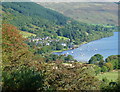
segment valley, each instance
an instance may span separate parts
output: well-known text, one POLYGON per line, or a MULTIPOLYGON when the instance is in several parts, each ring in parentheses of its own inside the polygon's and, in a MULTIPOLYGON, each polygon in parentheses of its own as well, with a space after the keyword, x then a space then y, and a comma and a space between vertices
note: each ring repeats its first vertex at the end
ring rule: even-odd
POLYGON ((41 5, 37 3, 33 2, 2 2, 2 52, 2 79, 0 82, 0 86, 2 86, 2 92, 11 92, 20 90, 21 92, 28 91, 41 91, 39 92, 46 91, 54 91, 69 90, 76 91, 86 90, 115 91, 119 90, 120 86, 120 82, 115 80, 117 80, 117 73, 115 72, 115 78, 113 78, 113 71, 118 71, 119 71, 120 67, 120 55, 111 53, 117 50, 116 49, 116 46, 112 46, 117 43, 109 43, 115 41, 117 37, 116 35, 118 26, 116 24, 116 14, 115 16, 116 11, 115 9, 116 5, 109 10, 112 5, 110 4, 106 6, 106 4, 99 3, 90 3, 86 5, 82 4, 79 8, 79 4, 75 3, 69 3, 59 4, 56 8, 61 7, 67 9, 64 11, 55 9, 45 8, 48 6, 41 5), (87 55, 83 54, 82 50, 90 55, 89 59, 85 57, 87 60, 87 62, 84 62, 83 57, 87 55), (109 53, 105 56, 98 52, 106 50, 109 53), (79 61, 76 57, 71 56, 75 54, 78 58, 83 58, 79 61), (52 53, 61 53, 62 51, 66 53, 58 55, 52 53), (82 14, 78 12, 83 6, 82 14), (98 45, 94 45, 99 42, 100 38, 102 40, 98 45), (103 8, 101 11, 101 4, 105 6, 103 8), (91 14, 96 15, 90 19, 91 14), (91 49, 92 45, 98 46, 91 49), (109 19, 106 14, 109 12, 109 19), (80 19, 80 15, 85 17, 81 17, 83 20, 80 19), (108 47, 115 47, 115 48, 111 49, 108 47), (71 10, 75 15, 70 13, 71 10), (85 15, 90 11, 89 15, 85 15), (105 42, 108 45, 104 46, 105 42), (82 52, 82 53, 79 56, 79 52, 82 52), (100 19, 102 15, 104 18, 100 19), (73 9, 69 6, 72 5, 73 9), (98 40, 95 44, 95 40, 98 40), (89 46, 85 45, 92 44, 89 46), (98 47, 102 45, 99 49, 98 47), (86 46, 88 48, 83 48, 86 46), (96 14, 99 13, 99 16, 96 14))

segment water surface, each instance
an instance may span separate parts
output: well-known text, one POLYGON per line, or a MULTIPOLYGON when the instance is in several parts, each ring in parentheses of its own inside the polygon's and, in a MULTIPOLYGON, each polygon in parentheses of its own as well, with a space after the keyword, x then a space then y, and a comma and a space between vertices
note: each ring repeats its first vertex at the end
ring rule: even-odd
POLYGON ((99 39, 101 40, 97 40, 87 43, 88 44, 84 44, 77 48, 73 50, 64 51, 62 52, 57 52, 53 54, 56 54, 58 55, 63 54, 72 55, 76 60, 84 62, 87 62, 91 57, 92 56, 96 54, 100 54, 104 56, 104 59, 111 55, 118 55, 118 32, 114 32, 114 35, 110 37, 99 39))

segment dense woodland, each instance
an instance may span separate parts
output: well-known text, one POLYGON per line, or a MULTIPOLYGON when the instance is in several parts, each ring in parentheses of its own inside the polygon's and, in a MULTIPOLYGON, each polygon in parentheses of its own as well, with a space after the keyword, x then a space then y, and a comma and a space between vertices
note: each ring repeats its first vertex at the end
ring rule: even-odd
POLYGON ((2 80, 3 92, 12 91, 20 91, 18 90, 25 91, 41 91, 45 90, 45 91, 68 90, 103 90, 101 91, 108 90, 112 90, 117 91, 120 87, 119 81, 115 81, 115 84, 109 84, 114 81, 105 82, 108 79, 99 80, 95 75, 102 73, 120 69, 120 64, 119 60, 120 56, 118 55, 109 56, 106 60, 103 60, 103 56, 99 54, 94 55, 87 63, 81 63, 76 60, 70 55, 66 56, 67 55, 54 55, 50 52, 57 50, 67 49, 74 45, 78 45, 83 42, 87 42, 109 36, 113 35, 113 30, 115 30, 115 27, 108 27, 97 25, 91 25, 77 22, 70 18, 66 17, 61 14, 46 8, 34 3, 2 3, 3 9, 3 13, 2 36, 2 62, 3 60, 2 75, 3 73, 2 80), (20 34, 21 31, 29 32, 34 34, 37 36, 32 36, 27 38, 23 38, 23 35, 20 34))

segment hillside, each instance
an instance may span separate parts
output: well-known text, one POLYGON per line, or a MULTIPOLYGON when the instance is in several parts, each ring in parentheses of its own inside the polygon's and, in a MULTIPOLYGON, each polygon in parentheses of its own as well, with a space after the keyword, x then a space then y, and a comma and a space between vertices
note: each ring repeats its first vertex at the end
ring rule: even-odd
POLYGON ((64 3, 60 2, 62 3, 39 3, 39 4, 44 6, 53 10, 55 10, 63 14, 76 20, 82 22, 94 24, 113 24, 117 25, 118 23, 117 24, 118 18, 117 20, 118 14, 117 15, 118 11, 118 5, 115 3, 105 2, 107 3, 90 3, 74 2, 64 3))
POLYGON ((42 48, 44 48, 44 51, 39 51, 36 53, 41 53, 48 52, 51 50, 58 50, 71 48, 75 45, 78 45, 84 42, 89 42, 93 40, 99 39, 105 37, 113 35, 112 31, 114 30, 114 27, 108 27, 101 25, 92 25, 76 21, 57 12, 46 8, 38 4, 30 2, 21 2, 17 3, 17 2, 12 3, 8 2, 10 3, 5 2, 7 3, 2 3, 3 9, 2 7, 3 15, 3 22, 11 24, 17 27, 19 30, 31 33, 37 35, 35 36, 29 37, 29 41, 28 44, 32 47, 34 45, 41 49, 42 48), (65 38, 67 39, 64 39, 65 38))
MULTIPOLYGON (((88 24, 76 21, 59 13, 41 6, 39 4, 26 2, 21 4, 21 2, 17 3, 5 2, 7 3, 2 3, 2 15, 3 19, 2 24, 2 30, 1 34, 2 36, 2 42, 1 47, 2 45, 1 58, 2 61, 1 66, 2 74, 0 83, 0 87, 2 87, 2 92, 17 92, 19 91, 24 92, 28 91, 29 92, 33 91, 34 92, 51 92, 63 90, 73 90, 73 92, 79 90, 79 91, 86 90, 86 91, 91 90, 99 90, 102 92, 110 91, 113 92, 117 92, 120 88, 120 83, 117 78, 117 72, 116 77, 114 80, 111 80, 113 73, 110 71, 115 71, 120 69, 120 55, 114 55, 110 56, 105 59, 102 55, 96 54, 89 59, 88 63, 76 61, 73 56, 68 54, 60 55, 56 55, 52 52, 56 51, 72 49, 76 46, 78 46, 84 42, 85 43, 97 39, 110 36, 112 35, 116 28, 115 26, 105 25, 88 24)), ((79 58, 81 56, 74 52, 79 58)), ((77 52, 81 52, 80 48, 77 52)), ((89 48, 88 51, 92 54, 89 48)), ((106 51, 110 53, 107 49, 106 51)), ((103 46, 104 48, 104 43, 103 46)), ((85 49, 87 48, 82 48, 85 49)), ((105 49, 101 50, 102 51, 105 49)))

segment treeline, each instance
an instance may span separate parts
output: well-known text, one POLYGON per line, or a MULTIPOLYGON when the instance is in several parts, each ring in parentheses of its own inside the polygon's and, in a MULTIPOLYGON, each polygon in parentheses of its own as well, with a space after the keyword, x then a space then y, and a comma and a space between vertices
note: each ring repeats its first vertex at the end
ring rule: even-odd
POLYGON ((103 56, 99 54, 95 54, 94 57, 93 55, 89 61, 89 64, 94 64, 98 66, 97 71, 97 73, 104 72, 108 72, 114 70, 120 69, 120 55, 114 55, 110 56, 104 60, 103 61, 103 56))

